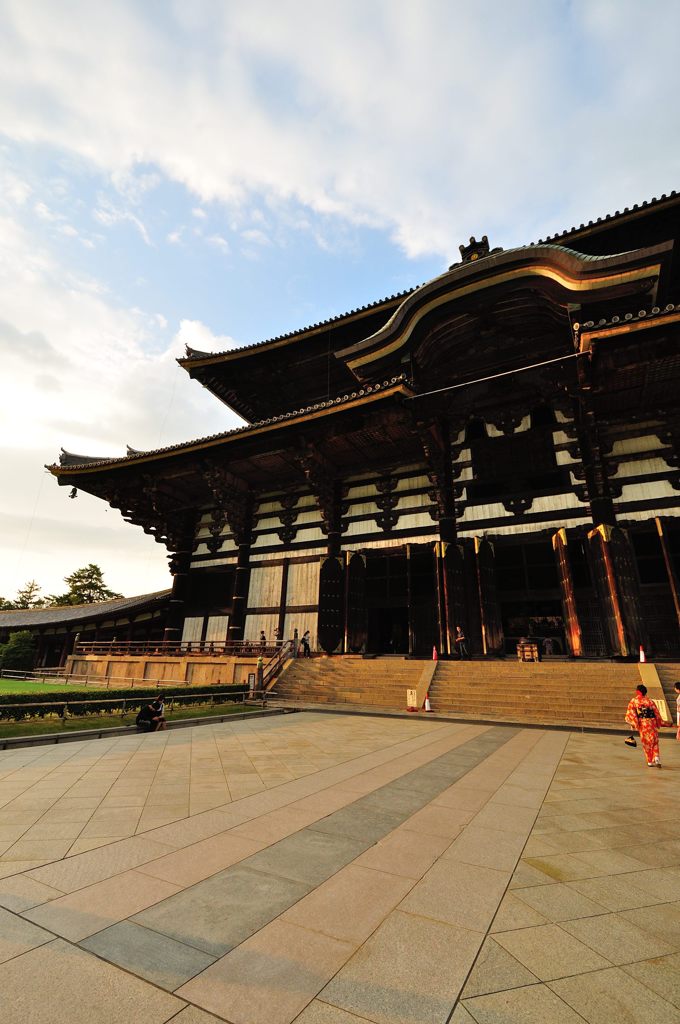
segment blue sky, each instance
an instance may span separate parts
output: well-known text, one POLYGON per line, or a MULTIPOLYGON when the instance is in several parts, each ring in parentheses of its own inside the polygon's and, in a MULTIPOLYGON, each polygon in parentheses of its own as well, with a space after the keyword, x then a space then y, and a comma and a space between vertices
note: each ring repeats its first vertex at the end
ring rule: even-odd
POLYGON ((0 457, 5 483, 0 501, 0 594, 10 596, 30 577, 57 591, 65 574, 92 560, 100 563, 111 586, 127 594, 165 587, 168 580, 163 550, 86 494, 72 502, 41 467, 64 447, 85 454, 120 454, 126 445, 153 447, 229 428, 237 419, 175 365, 186 343, 214 351, 275 336, 422 282, 456 259, 460 242, 487 232, 493 245, 515 246, 675 188, 680 184, 677 112, 679 6, 665 0, 482 0, 474 4, 457 0, 281 0, 164 2, 5 0, 0 7, 0 352, 5 396, 0 410, 0 457))

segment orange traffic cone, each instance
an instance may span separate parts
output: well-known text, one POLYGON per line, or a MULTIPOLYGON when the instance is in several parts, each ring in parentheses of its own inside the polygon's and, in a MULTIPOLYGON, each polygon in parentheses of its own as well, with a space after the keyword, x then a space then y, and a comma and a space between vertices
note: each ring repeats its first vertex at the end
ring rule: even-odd
POLYGON ((639 646, 639 659, 640 663, 646 663, 646 657, 643 645, 641 643, 639 646))
POLYGON ((429 690, 426 694, 424 706, 426 714, 428 712, 432 712, 433 710, 430 703, 429 694, 429 690))

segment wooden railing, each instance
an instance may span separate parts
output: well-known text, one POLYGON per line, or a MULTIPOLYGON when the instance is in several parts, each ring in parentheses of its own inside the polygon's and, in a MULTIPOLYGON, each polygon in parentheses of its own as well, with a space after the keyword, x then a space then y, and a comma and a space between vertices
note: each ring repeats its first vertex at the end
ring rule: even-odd
MULTIPOLYGON (((168 657, 201 656, 233 656, 273 658, 284 648, 284 642, 236 641, 121 641, 80 641, 74 645, 73 655, 91 655, 104 657, 117 656, 155 656, 168 657)), ((285 644, 292 643, 286 640, 285 644)))

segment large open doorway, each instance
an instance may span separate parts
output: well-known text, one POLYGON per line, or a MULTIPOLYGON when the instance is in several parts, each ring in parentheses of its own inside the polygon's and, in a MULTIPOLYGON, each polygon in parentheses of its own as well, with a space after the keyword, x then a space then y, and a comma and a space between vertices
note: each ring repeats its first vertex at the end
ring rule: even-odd
POLYGON ((367 652, 377 654, 399 654, 428 655, 437 641, 437 594, 436 573, 433 544, 407 546, 387 552, 366 552, 366 590, 367 652))
POLYGON ((555 556, 550 542, 546 540, 522 542, 495 543, 495 574, 502 619, 505 653, 514 655, 517 643, 524 638, 537 641, 542 656, 548 658, 568 655, 568 650, 555 556))

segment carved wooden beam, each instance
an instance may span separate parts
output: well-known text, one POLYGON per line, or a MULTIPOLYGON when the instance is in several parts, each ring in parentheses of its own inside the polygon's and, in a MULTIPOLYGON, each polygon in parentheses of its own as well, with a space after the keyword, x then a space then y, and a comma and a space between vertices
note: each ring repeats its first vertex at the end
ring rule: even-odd
POLYGON ((149 474, 143 474, 135 490, 125 490, 120 487, 113 487, 102 495, 108 501, 110 506, 120 511, 126 521, 142 527, 145 532, 173 551, 187 547, 187 531, 196 518, 193 511, 184 506, 172 495, 164 491, 160 482, 149 474))
MULTIPOLYGON (((456 530, 456 505, 453 482, 452 447, 450 441, 450 429, 448 423, 434 420, 426 421, 418 419, 415 423, 415 430, 420 440, 431 488, 428 495, 434 504, 429 513, 433 519, 438 522, 442 540, 449 542, 455 540, 456 530)), ((459 497, 462 492, 459 488, 459 497)))
POLYGON ((280 502, 282 507, 278 515, 282 528, 276 532, 284 545, 289 545, 294 539, 297 533, 297 527, 294 525, 299 515, 300 511, 297 507, 300 495, 293 492, 287 492, 281 497, 280 502))
POLYGON ((375 521, 382 530, 387 533, 391 532, 399 522, 399 513, 395 510, 400 498, 396 492, 399 479, 389 474, 377 480, 375 484, 378 493, 375 500, 381 511, 374 516, 375 521))
POLYGON ((207 544, 208 549, 215 554, 222 546, 222 533, 224 526, 228 525, 237 546, 250 543, 254 526, 254 514, 255 499, 253 493, 245 482, 236 477, 223 467, 214 463, 205 462, 202 468, 203 476, 212 496, 215 506, 211 514, 210 531, 211 537, 207 544))
POLYGON ((338 477, 335 468, 312 443, 307 443, 303 452, 295 456, 295 460, 318 503, 322 521, 321 529, 328 537, 328 555, 338 554, 340 549, 340 536, 347 528, 347 524, 343 521, 348 511, 349 505, 343 500, 346 496, 348 489, 338 477))

